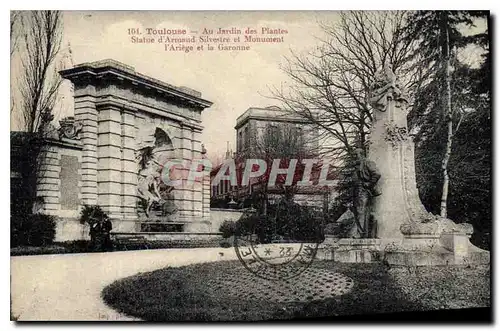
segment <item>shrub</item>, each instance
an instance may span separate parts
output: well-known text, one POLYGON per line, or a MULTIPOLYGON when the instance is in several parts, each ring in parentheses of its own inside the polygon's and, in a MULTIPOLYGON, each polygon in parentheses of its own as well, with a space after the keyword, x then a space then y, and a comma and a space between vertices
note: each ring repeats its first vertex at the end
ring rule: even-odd
POLYGON ((50 245, 50 246, 39 247, 27 246, 22 246, 16 247, 11 249, 11 256, 37 255, 50 254, 62 254, 67 253, 66 249, 63 247, 54 245, 50 245))
POLYGON ((234 235, 235 233, 236 228, 236 224, 234 221, 228 220, 224 220, 222 224, 220 225, 219 232, 221 232, 223 238, 228 238, 234 235))
POLYGON ((242 236, 249 235, 255 233, 256 230, 261 222, 260 221, 261 216, 258 215, 258 214, 246 211, 243 214, 238 220, 235 225, 235 232, 238 236, 242 236))
POLYGON ((220 241, 220 247, 223 248, 227 248, 232 247, 232 244, 231 243, 226 241, 222 241, 221 243, 220 241))
POLYGON ((98 221, 99 220, 103 220, 108 218, 108 215, 102 210, 100 206, 96 205, 84 205, 81 211, 80 216, 80 223, 83 224, 87 223, 87 224, 91 225, 98 221))
MULTIPOLYGON (((324 239, 323 218, 322 213, 310 207, 300 205, 292 201, 283 199, 273 210, 273 215, 271 216, 276 224, 273 224, 278 234, 288 240, 302 242, 322 242, 324 239)), ((274 222, 267 222, 272 224, 274 222)))
POLYGON ((330 235, 337 236, 339 231, 338 232, 339 225, 336 223, 329 223, 325 225, 324 233, 327 235, 330 235))
POLYGON ((72 253, 83 253, 90 252, 92 251, 91 246, 91 244, 89 240, 74 240, 72 241, 68 241, 57 243, 61 246, 65 248, 67 252, 72 253))
POLYGON ((56 232, 56 217, 51 215, 39 214, 32 214, 27 216, 19 215, 11 218, 11 247, 22 246, 46 246, 52 244, 54 240, 56 232))
POLYGON ((317 212, 311 208, 299 205, 291 201, 283 202, 278 205, 270 206, 267 215, 258 215, 257 213, 245 212, 236 223, 236 235, 243 236, 252 234, 256 234, 260 243, 269 243, 276 240, 282 240, 298 242, 321 242, 324 240, 323 221, 322 214, 317 212))

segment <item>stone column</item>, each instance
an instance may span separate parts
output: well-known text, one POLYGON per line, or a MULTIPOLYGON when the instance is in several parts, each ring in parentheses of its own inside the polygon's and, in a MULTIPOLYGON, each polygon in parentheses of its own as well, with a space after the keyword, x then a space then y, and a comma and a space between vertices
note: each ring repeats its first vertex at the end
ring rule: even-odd
MULTIPOLYGON (((201 221, 203 217, 203 207, 202 203, 203 197, 203 178, 197 178, 193 184, 191 194, 193 214, 193 220, 201 221)), ((192 147, 192 162, 196 162, 201 168, 200 161, 202 157, 201 150, 201 131, 192 128, 191 134, 192 138, 191 143, 192 141, 191 149, 192 147)))
MULTIPOLYGON (((202 204, 203 220, 206 222, 210 222, 210 195, 211 191, 210 170, 212 169, 205 169, 205 174, 203 178, 202 197, 202 204)), ((202 149, 202 158, 206 158, 206 151, 203 146, 202 149)))
POLYGON ((122 137, 121 110, 116 106, 108 105, 104 105, 99 108, 98 131, 98 200, 99 204, 109 217, 116 219, 123 219, 122 200, 122 137))
POLYGON ((40 154, 40 166, 38 175, 39 177, 36 196, 43 199, 43 209, 45 213, 50 214, 57 215, 60 208, 60 174, 61 170, 60 161, 60 155, 56 146, 44 145, 40 154))
POLYGON ((89 84, 85 86, 75 86, 74 101, 74 109, 75 119, 81 122, 83 126, 80 135, 80 139, 83 146, 82 152, 81 175, 82 186, 81 191, 82 204, 93 205, 97 205, 97 120, 98 116, 95 104, 96 100, 95 95, 95 86, 89 84))
POLYGON ((190 129, 182 124, 180 124, 177 148, 175 152, 177 159, 186 161, 186 165, 182 167, 179 165, 176 166, 176 173, 182 173, 182 185, 176 186, 174 190, 174 200, 178 210, 177 214, 173 217, 179 221, 189 221, 192 217, 191 213, 192 207, 189 198, 190 192, 190 188, 187 184, 186 179, 190 164, 189 163, 191 159, 191 152, 190 147, 191 143, 190 136, 190 129))
POLYGON ((401 241, 404 237, 401 229, 402 225, 407 224, 419 223, 429 217, 429 215, 420 201, 416 184, 414 154, 414 143, 408 133, 407 118, 407 111, 408 101, 402 92, 396 87, 397 81, 391 80, 390 68, 384 68, 385 76, 376 75, 378 79, 375 83, 382 88, 374 88, 371 92, 371 103, 374 109, 374 116, 370 136, 369 159, 375 162, 380 172, 381 177, 377 185, 381 195, 373 199, 373 215, 377 223, 377 236, 388 241, 401 241))
POLYGON ((122 177, 123 193, 122 208, 124 219, 137 220, 137 192, 138 176, 137 178, 138 165, 135 158, 136 142, 136 135, 135 116, 133 112, 124 109, 122 116, 122 177))

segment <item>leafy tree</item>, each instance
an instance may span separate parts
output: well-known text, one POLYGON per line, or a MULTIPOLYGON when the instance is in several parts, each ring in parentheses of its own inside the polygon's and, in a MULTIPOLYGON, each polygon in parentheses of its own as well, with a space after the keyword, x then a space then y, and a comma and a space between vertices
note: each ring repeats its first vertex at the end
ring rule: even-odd
MULTIPOLYGON (((490 92, 491 88, 490 59, 487 31, 469 36, 462 35, 457 27, 459 17, 464 25, 471 24, 474 18, 485 14, 480 12, 448 12, 457 25, 450 27, 454 50, 451 55, 450 64, 453 69, 450 74, 450 88, 452 112, 451 122, 443 113, 448 98, 443 98, 443 93, 447 94, 445 71, 439 69, 439 54, 428 52, 429 64, 434 69, 434 73, 424 85, 415 98, 415 105, 408 118, 416 134, 416 161, 417 181, 422 201, 428 210, 438 214, 443 208, 443 188, 445 179, 443 175, 444 155, 449 154, 446 169, 449 180, 449 188, 447 198, 446 213, 448 217, 459 222, 471 222, 476 230, 473 239, 474 243, 488 249, 491 220, 491 124, 490 111, 491 103, 490 92), (463 50, 464 46, 472 44, 478 45, 484 49, 484 54, 479 58, 480 64, 477 69, 459 61, 456 54, 463 50), (450 123, 452 123, 452 136, 449 136, 450 123), (449 149, 452 140, 454 149, 449 149)), ((416 24, 432 17, 436 17, 436 13, 431 14, 416 13, 422 17, 411 22, 416 24)), ((424 44, 431 48, 430 38, 435 41, 440 35, 434 30, 435 34, 426 37, 424 44)))
MULTIPOLYGON (((433 151, 435 155, 440 155, 440 169, 442 177, 442 182, 440 205, 440 213, 442 217, 447 217, 447 202, 450 182, 449 171, 449 163, 452 152, 453 138, 463 119, 466 100, 462 100, 461 95, 457 92, 461 90, 453 85, 459 80, 457 67, 461 66, 456 57, 458 49, 470 43, 476 37, 464 36, 460 31, 461 26, 473 26, 473 19, 484 14, 483 12, 459 11, 418 11, 410 14, 406 30, 406 39, 413 40, 418 40, 419 47, 417 52, 422 60, 421 65, 428 68, 430 75, 417 92, 414 106, 409 116, 409 123, 417 132, 417 141, 422 140, 421 145, 417 144, 417 149, 423 147, 433 151)), ((433 164, 438 160, 433 159, 433 164)))

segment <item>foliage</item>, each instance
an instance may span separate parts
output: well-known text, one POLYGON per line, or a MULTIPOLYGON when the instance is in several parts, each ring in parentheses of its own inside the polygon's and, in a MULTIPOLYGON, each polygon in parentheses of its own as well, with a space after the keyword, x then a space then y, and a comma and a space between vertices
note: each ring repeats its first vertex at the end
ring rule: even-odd
POLYGON ((11 170, 19 175, 11 179, 11 185, 10 189, 11 199, 11 215, 16 216, 30 215, 33 211, 33 206, 38 197, 36 197, 36 186, 38 179, 37 173, 38 163, 38 159, 36 156, 40 153, 41 147, 41 142, 34 134, 25 132, 11 132, 11 170))
POLYGON ((220 225, 219 232, 221 232, 223 238, 228 238, 234 235, 236 228, 236 224, 234 221, 230 220, 224 220, 222 224, 220 225))
POLYGON ((256 229, 258 229, 260 224, 264 224, 265 216, 261 216, 257 213, 248 211, 245 211, 235 224, 234 234, 238 236, 244 236, 254 234, 256 229), (262 217, 262 222, 261 220, 262 217))
POLYGON ((27 216, 17 215, 11 217, 11 247, 22 246, 44 246, 51 245, 55 237, 56 231, 56 217, 51 215, 39 214, 32 214, 27 216))
POLYGON ((337 177, 338 180, 335 188, 338 193, 334 200, 333 205, 330 209, 332 213, 338 214, 335 219, 339 217, 344 212, 346 208, 352 206, 354 194, 354 189, 353 176, 356 169, 356 161, 355 157, 353 153, 347 153, 343 158, 342 167, 339 167, 339 173, 337 177))
POLYGON ((232 244, 231 243, 226 241, 222 241, 221 243, 220 241, 220 247, 223 248, 228 248, 232 247, 232 244))
POLYGON ((47 246, 38 247, 32 246, 19 246, 11 248, 10 255, 13 256, 27 256, 34 255, 57 254, 61 254, 68 253, 65 247, 57 245, 51 245, 47 246))
POLYGON ((107 214, 103 211, 101 207, 97 205, 84 205, 81 211, 80 216, 80 223, 83 224, 87 224, 91 225, 100 220, 104 220, 109 218, 107 214))
POLYGON ((279 240, 294 242, 322 242, 324 238, 322 213, 319 212, 312 208, 302 206, 290 200, 283 198, 279 204, 270 204, 267 215, 248 212, 244 213, 236 223, 235 232, 238 236, 256 235, 260 243, 268 243, 279 240))
POLYGON ((432 73, 417 92, 414 106, 408 116, 409 124, 415 134, 415 150, 417 182, 421 199, 428 210, 438 214, 442 196, 443 178, 442 174, 443 158, 446 153, 447 133, 447 119, 443 116, 445 85, 445 73, 439 65, 442 58, 446 55, 443 44, 443 34, 446 28, 450 35, 450 49, 454 49, 451 60, 452 71, 450 84, 453 130, 453 146, 447 167, 450 180, 447 207, 447 217, 459 222, 470 222, 476 230, 472 241, 483 248, 489 248, 489 236, 492 216, 491 209, 491 124, 490 113, 491 101, 490 96, 491 84, 490 57, 488 41, 488 31, 472 35, 461 34, 460 26, 473 24, 478 17, 486 17, 484 12, 457 11, 443 12, 414 12, 408 26, 408 37, 419 39, 422 46, 419 50, 425 59, 423 63, 432 69, 432 73), (479 68, 472 67, 468 64, 460 62, 455 54, 471 43, 483 48, 479 68), (436 42, 441 46, 435 48, 436 42))
MULTIPOLYGON (((114 251, 146 250, 147 249, 162 249, 195 248, 222 247, 226 246, 231 247, 230 243, 225 244, 220 241, 220 237, 214 238, 182 240, 161 240, 147 241, 147 245, 141 243, 129 242, 114 246, 114 251)), ((15 247, 11 249, 11 256, 34 255, 55 254, 95 253, 96 251, 93 247, 90 241, 86 240, 74 240, 76 241, 55 242, 51 245, 42 247, 24 246, 15 247)))

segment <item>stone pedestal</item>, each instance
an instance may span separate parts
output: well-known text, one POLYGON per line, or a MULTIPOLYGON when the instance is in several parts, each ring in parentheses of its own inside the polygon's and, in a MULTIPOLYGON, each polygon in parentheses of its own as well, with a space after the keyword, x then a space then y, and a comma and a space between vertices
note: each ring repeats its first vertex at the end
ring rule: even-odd
POLYGON ((378 261, 381 248, 381 241, 378 239, 338 239, 328 236, 327 236, 322 244, 318 248, 316 259, 321 260, 326 260, 344 263, 370 263, 378 261))
POLYGON ((334 252, 334 261, 338 262, 349 263, 371 263, 377 261, 378 256, 380 249, 380 240, 376 239, 341 239, 338 243, 338 248, 334 252))

